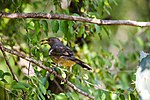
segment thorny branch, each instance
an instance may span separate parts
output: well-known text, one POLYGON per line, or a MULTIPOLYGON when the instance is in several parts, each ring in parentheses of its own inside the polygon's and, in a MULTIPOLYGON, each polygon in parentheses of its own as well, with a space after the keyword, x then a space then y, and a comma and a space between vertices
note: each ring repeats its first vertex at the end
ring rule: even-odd
POLYGON ((43 65, 37 61, 33 59, 28 57, 21 53, 15 50, 11 50, 7 48, 4 47, 0 41, 0 46, 2 51, 3 50, 4 51, 12 54, 22 58, 32 63, 45 70, 49 72, 54 74, 55 76, 59 78, 65 83, 69 85, 72 89, 85 96, 93 100, 94 100, 94 97, 87 93, 83 91, 78 88, 73 84, 59 75, 52 69, 43 65))
POLYGON ((62 20, 77 21, 85 22, 101 25, 122 25, 135 26, 146 27, 150 27, 150 22, 141 22, 129 20, 104 20, 93 18, 87 18, 79 16, 74 16, 61 14, 57 14, 43 13, 9 13, 1 12, 0 14, 0 18, 13 18, 11 19, 20 18, 34 18, 49 19, 55 19, 62 20))

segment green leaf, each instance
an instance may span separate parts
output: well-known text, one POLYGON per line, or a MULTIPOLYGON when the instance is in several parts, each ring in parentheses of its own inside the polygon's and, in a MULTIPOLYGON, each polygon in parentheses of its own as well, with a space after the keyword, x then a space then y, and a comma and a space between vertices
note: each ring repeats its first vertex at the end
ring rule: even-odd
POLYGON ((74 23, 70 21, 68 23, 68 32, 69 33, 65 34, 65 38, 66 36, 68 40, 72 39, 74 36, 74 31, 73 27, 74 23))
POLYGON ((40 40, 41 36, 41 32, 37 33, 36 36, 37 40, 40 40))
POLYGON ((115 5, 118 6, 118 2, 117 4, 116 0, 112 0, 115 5))
POLYGON ((1 79, 0 81, 5 82, 3 83, 7 83, 8 82, 4 79, 1 79))
POLYGON ((40 31, 40 24, 38 20, 34 20, 33 23, 34 21, 34 25, 36 34, 38 34, 40 31))
POLYGON ((96 33, 97 33, 100 39, 102 39, 101 30, 101 26, 100 26, 96 24, 95 25, 96 33))
POLYGON ((32 54, 35 55, 37 54, 37 49, 35 48, 32 49, 32 54))
POLYGON ((31 85, 27 84, 28 83, 19 82, 17 83, 16 83, 11 87, 14 89, 24 89, 31 88, 31 85))
POLYGON ((1 69, 0 71, 0 78, 3 78, 3 73, 4 73, 1 69))
POLYGON ((5 76, 10 76, 12 75, 8 72, 6 72, 2 75, 5 76))
POLYGON ((44 86, 41 84, 39 84, 39 87, 43 94, 45 95, 46 94, 46 90, 44 86))
POLYGON ((50 74, 50 79, 51 81, 54 80, 54 74, 50 74))
POLYGON ((6 76, 10 76, 12 75, 8 72, 6 72, 4 73, 1 69, 0 71, 0 81, 5 82, 3 83, 7 83, 7 81, 3 78, 6 76))
POLYGON ((59 24, 57 20, 52 20, 51 23, 52 31, 53 33, 57 33, 59 29, 59 24))
POLYGON ((29 21, 31 22, 27 23, 26 27, 27 25, 27 29, 34 30, 34 22, 33 21, 29 21))
MULTIPOLYGON (((125 98, 123 94, 120 94, 119 96, 121 100, 125 100, 125 98)), ((136 99, 132 99, 130 100, 134 100, 136 99)))
POLYGON ((144 44, 143 40, 139 37, 137 37, 136 40, 139 45, 143 47, 144 45, 144 44))
POLYGON ((67 100, 67 98, 65 94, 64 93, 60 93, 60 94, 55 96, 55 100, 67 100))
POLYGON ((43 64, 48 67, 51 65, 51 62, 48 62, 48 61, 43 64))
POLYGON ((102 93, 101 100, 106 100, 106 94, 104 93, 102 93))
POLYGON ((21 82, 18 83, 21 84, 28 88, 31 88, 31 85, 27 83, 21 82))
POLYGON ((66 73, 65 72, 61 70, 62 76, 64 78, 66 78, 66 73))
POLYGON ((18 83, 11 88, 15 89, 26 89, 26 87, 22 84, 21 84, 18 83))
POLYGON ((41 24, 46 35, 47 37, 48 35, 48 24, 46 20, 42 20, 41 23, 41 24))
POLYGON ((47 81, 46 81, 45 87, 47 90, 49 86, 49 82, 47 81))
POLYGON ((103 26, 103 28, 109 38, 110 38, 110 35, 111 31, 107 28, 103 26))
POLYGON ((73 30, 74 23, 70 21, 68 23, 68 29, 69 33, 74 33, 74 28, 73 30))
POLYGON ((83 33, 84 35, 85 29, 85 28, 83 24, 79 27, 81 28, 77 28, 79 29, 78 35, 76 36, 81 37, 82 35, 83 33))
POLYGON ((96 33, 100 33, 101 31, 101 26, 100 26, 96 24, 95 25, 96 33))
POLYGON ((72 98, 74 100, 79 100, 79 97, 77 93, 73 92, 69 93, 71 92, 67 93, 67 97, 72 98))
POLYGON ((134 94, 131 93, 130 96, 130 100, 136 100, 136 96, 135 98, 134 94))
POLYGON ((60 30, 63 34, 67 34, 68 32, 68 25, 67 21, 60 21, 60 30))
POLYGON ((49 95, 51 95, 52 94, 50 90, 48 90, 47 93, 49 95))
MULTIPOLYGON (((40 79, 43 85, 45 85, 47 81, 47 77, 41 77, 40 79)), ((47 75, 46 74, 44 69, 44 75, 41 76, 43 76, 47 75)), ((43 71, 43 70, 42 69, 42 71, 43 71)), ((42 74, 43 74, 43 73, 42 72, 42 74)))
POLYGON ((39 93, 41 98, 39 98, 40 100, 45 100, 45 98, 41 92, 39 93), (42 99, 41 99, 42 98, 42 99))

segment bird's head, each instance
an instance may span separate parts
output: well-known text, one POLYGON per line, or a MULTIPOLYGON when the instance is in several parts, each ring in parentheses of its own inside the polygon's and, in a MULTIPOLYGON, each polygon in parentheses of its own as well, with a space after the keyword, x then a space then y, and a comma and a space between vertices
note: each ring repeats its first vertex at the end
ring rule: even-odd
POLYGON ((44 44, 49 44, 51 46, 57 43, 60 43, 60 40, 58 38, 54 37, 49 37, 51 38, 41 40, 41 44, 43 45, 44 44))

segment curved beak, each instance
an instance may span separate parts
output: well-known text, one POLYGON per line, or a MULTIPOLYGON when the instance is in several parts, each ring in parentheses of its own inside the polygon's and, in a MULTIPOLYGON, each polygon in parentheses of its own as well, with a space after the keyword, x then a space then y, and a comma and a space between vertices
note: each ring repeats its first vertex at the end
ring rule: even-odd
POLYGON ((46 44, 48 44, 48 40, 46 39, 44 39, 40 41, 40 43, 41 45, 46 44))

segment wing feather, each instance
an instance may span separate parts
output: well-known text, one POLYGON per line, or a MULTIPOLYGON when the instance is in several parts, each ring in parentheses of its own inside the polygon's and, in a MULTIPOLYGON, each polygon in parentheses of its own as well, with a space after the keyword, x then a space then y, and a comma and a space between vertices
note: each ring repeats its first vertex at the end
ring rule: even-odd
POLYGON ((62 56, 69 56, 70 57, 74 55, 72 51, 67 47, 63 45, 61 46, 55 46, 51 47, 51 49, 49 51, 49 55, 62 56))

